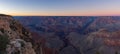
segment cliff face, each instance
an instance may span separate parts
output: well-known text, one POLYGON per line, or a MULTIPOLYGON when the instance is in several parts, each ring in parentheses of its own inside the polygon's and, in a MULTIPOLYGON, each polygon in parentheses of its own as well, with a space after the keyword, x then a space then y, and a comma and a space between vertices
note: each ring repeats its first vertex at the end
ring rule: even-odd
POLYGON ((0 54, 7 54, 5 53, 10 54, 36 54, 33 48, 32 47, 32 40, 31 35, 18 21, 14 20, 12 16, 6 15, 1 14, 0 17, 0 54))

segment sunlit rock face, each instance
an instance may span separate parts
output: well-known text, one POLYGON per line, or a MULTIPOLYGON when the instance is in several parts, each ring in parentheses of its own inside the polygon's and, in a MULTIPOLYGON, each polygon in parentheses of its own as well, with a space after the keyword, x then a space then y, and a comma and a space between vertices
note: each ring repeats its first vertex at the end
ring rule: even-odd
POLYGON ((57 16, 33 16, 20 17, 18 16, 14 18, 17 19, 23 25, 31 31, 32 35, 32 39, 33 39, 35 44, 34 47, 37 54, 119 54, 120 52, 120 43, 119 39, 120 33, 120 17, 118 16, 79 16, 63 16, 65 17, 57 16))
POLYGON ((29 31, 26 30, 19 22, 14 19, 13 18, 13 17, 8 15, 0 14, 0 44, 1 48, 0 46, 1 50, 0 48, 0 54, 36 54, 34 50, 32 45, 32 41, 31 34, 30 35, 29 31))

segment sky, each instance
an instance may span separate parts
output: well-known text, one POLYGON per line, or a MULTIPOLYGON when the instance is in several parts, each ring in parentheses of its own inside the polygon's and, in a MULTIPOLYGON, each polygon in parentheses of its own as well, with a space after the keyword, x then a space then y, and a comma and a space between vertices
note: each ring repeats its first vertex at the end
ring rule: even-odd
POLYGON ((6 14, 16 16, 120 16, 120 0, 0 0, 0 13, 2 14, 6 14))

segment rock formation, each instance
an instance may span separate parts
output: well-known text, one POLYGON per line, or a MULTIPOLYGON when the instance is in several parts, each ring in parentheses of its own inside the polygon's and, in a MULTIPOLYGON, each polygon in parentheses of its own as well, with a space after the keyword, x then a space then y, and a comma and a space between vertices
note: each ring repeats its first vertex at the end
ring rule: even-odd
MULTIPOLYGON (((18 20, 24 25, 24 26, 32 31, 32 38, 34 39, 34 43, 37 45, 33 45, 36 47, 34 47, 37 54, 120 54, 120 35, 120 16, 30 16, 20 17, 18 16, 14 18, 18 20)), ((25 40, 27 41, 26 38, 25 40)))
POLYGON ((0 42, 0 47, 1 45, 0 49, 1 47, 0 52, 0 54, 36 54, 32 46, 32 40, 31 35, 28 30, 25 29, 19 22, 14 19, 13 18, 13 17, 8 15, 0 14, 0 39, 1 37, 0 42))

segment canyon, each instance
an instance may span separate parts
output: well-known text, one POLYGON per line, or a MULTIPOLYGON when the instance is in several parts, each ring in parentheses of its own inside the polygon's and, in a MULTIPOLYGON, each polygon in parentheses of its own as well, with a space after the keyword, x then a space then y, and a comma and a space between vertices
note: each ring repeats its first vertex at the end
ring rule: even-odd
POLYGON ((38 46, 36 48, 38 54, 41 53, 41 50, 42 50, 42 54, 118 54, 120 53, 119 50, 120 50, 119 45, 120 44, 119 39, 120 33, 119 35, 120 29, 120 17, 118 16, 14 16, 15 19, 19 21, 20 21, 20 23, 32 33, 32 37, 34 41, 38 46), (40 50, 37 49, 42 49, 40 50))
POLYGON ((0 14, 0 54, 119 54, 120 52, 120 17, 118 16, 12 16, 8 15, 0 14))

